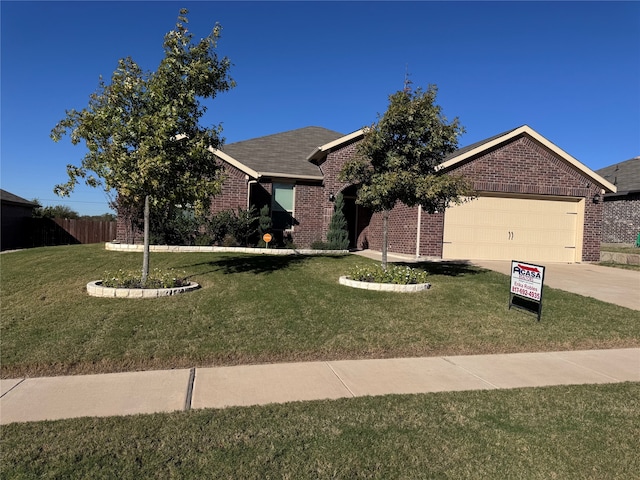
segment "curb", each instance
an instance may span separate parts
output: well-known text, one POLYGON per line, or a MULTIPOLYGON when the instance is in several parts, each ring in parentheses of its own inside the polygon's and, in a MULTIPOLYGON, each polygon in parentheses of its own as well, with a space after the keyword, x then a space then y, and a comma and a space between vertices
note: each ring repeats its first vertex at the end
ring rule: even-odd
MULTIPOLYGON (((201 246, 184 246, 162 245, 150 245, 150 252, 189 253, 202 253, 206 252, 213 253, 240 253, 270 255, 344 255, 349 254, 349 250, 326 250, 304 249, 287 249, 265 248, 239 247, 201 246)), ((144 245, 134 244, 124 244, 109 242, 105 244, 105 249, 110 251, 131 252, 143 252, 144 245)))

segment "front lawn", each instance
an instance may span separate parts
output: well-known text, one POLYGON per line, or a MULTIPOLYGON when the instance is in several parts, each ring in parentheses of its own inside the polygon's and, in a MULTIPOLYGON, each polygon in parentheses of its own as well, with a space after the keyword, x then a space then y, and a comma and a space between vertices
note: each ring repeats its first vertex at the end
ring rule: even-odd
POLYGON ((0 440, 0 475, 3 479, 32 478, 100 478, 137 479, 141 478, 274 479, 416 479, 427 478, 460 479, 636 479, 640 470, 640 383, 568 386, 509 390, 458 392, 360 398, 138 416, 80 419, 5 425, 0 440))
POLYGON ((90 281, 100 279, 105 270, 136 269, 141 266, 141 253, 109 252, 101 244, 39 248, 1 255, 1 373, 3 378, 27 376, 124 371, 128 370, 306 360, 421 356, 625 347, 640 347, 640 312, 545 287, 542 321, 537 323, 534 314, 508 309, 509 278, 498 273, 463 265, 436 263, 420 265, 430 272, 431 290, 412 294, 384 293, 348 288, 338 284, 338 278, 354 265, 373 262, 355 255, 341 257, 275 256, 199 253, 151 253, 151 267, 175 268, 203 286, 199 291, 177 296, 146 300, 97 298, 86 295, 85 286, 90 281))

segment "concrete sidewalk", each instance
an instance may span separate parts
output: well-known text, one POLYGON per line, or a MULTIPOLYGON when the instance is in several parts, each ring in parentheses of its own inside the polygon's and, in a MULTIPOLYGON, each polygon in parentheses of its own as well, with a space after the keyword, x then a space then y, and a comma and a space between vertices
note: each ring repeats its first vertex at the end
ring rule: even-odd
POLYGON ((414 358, 334 361, 203 368, 90 375, 0 380, 0 424, 93 416, 98 417, 175 411, 206 408, 217 408, 378 395, 530 387, 571 384, 611 383, 629 381, 640 382, 640 348, 625 349, 414 358))

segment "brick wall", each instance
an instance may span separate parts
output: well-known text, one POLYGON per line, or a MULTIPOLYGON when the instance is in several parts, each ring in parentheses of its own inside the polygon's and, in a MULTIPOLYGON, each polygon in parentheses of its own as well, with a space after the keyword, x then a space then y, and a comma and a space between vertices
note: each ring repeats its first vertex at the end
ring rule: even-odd
POLYGON ((211 202, 211 209, 212 213, 216 213, 225 210, 241 208, 246 209, 248 197, 248 180, 246 174, 238 169, 221 161, 226 177, 222 185, 221 193, 215 196, 211 202))
POLYGON ((325 203, 329 203, 328 198, 324 198, 324 189, 319 183, 303 182, 299 182, 295 184, 294 216, 296 223, 293 228, 292 237, 293 241, 298 248, 308 248, 315 241, 322 241, 326 240, 326 236, 323 232, 324 212, 325 203))
POLYGON ((635 243, 640 230, 640 193, 637 193, 618 197, 604 198, 603 243, 635 243))

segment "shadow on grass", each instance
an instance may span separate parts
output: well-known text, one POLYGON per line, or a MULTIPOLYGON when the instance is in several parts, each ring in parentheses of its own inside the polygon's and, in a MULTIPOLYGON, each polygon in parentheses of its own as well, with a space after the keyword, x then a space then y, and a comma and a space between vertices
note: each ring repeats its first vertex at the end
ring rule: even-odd
MULTIPOLYGON (((225 274, 243 273, 268 274, 278 270, 285 269, 297 264, 302 264, 312 257, 308 255, 284 255, 280 256, 270 255, 256 255, 238 256, 234 255, 217 259, 217 260, 190 265, 194 267, 207 265, 213 268, 210 272, 216 272, 221 271, 225 274)), ((340 258, 333 256, 327 256, 324 258, 340 258)))
POLYGON ((413 263, 395 263, 398 265, 421 269, 432 275, 437 275, 455 277, 470 275, 476 275, 487 271, 466 261, 435 262, 425 261, 425 262, 413 263))

